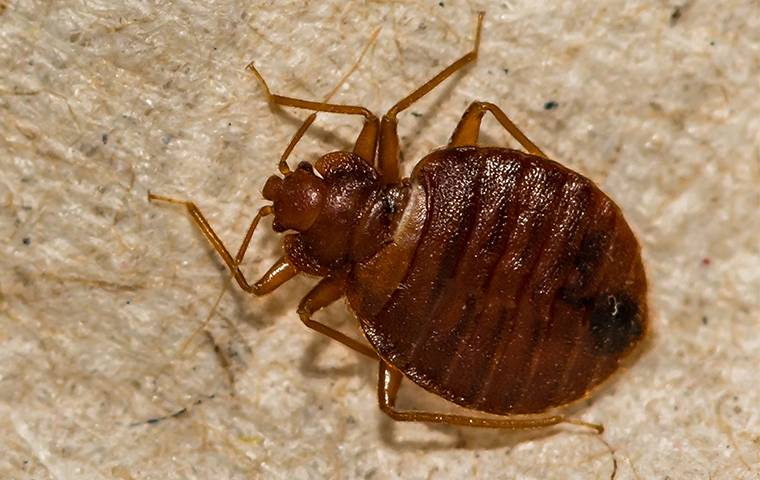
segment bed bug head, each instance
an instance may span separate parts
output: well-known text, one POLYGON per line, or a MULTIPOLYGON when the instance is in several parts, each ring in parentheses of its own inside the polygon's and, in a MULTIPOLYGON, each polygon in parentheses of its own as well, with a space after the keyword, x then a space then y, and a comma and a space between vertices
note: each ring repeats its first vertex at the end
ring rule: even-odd
POLYGON ((400 188, 383 188, 374 168, 355 153, 339 151, 326 154, 316 160, 313 165, 304 162, 291 172, 286 172, 281 176, 271 176, 264 186, 263 197, 272 202, 271 210, 274 214, 273 231, 281 233, 289 229, 298 233, 285 235, 283 246, 288 260, 301 272, 323 276, 345 267, 348 263, 368 257, 389 239, 394 217, 400 215, 404 201, 400 188))
POLYGON ((307 230, 314 224, 324 204, 327 188, 323 180, 315 174, 310 163, 302 162, 295 171, 289 173, 283 178, 273 175, 266 181, 263 191, 264 198, 273 202, 274 216, 273 229, 279 233, 290 229, 302 232, 307 230))

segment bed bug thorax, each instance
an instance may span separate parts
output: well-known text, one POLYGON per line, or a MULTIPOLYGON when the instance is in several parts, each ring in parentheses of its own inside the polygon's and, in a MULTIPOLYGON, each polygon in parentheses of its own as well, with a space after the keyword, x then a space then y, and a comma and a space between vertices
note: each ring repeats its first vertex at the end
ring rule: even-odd
POLYGON ((402 209, 403 186, 382 186, 375 170, 359 157, 347 152, 335 152, 322 156, 313 165, 302 161, 292 173, 286 173, 284 178, 274 175, 266 181, 263 191, 263 198, 272 201, 274 218, 272 227, 275 232, 295 231, 299 233, 286 236, 285 247, 288 257, 299 271, 322 276, 364 259, 375 253, 383 243, 389 241, 391 225, 402 209))

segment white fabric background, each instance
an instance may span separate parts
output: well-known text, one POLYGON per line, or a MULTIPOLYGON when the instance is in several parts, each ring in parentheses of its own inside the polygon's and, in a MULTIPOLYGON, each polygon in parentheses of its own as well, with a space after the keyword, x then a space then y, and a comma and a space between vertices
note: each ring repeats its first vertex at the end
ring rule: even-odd
MULTIPOLYGON (((609 478, 616 458, 617 478, 748 479, 760 476, 760 221, 758 217, 760 172, 760 5, 756 1, 467 2, 284 2, 202 1, 0 0, 0 391, 0 477, 44 479, 333 478, 522 478, 609 478), (480 60, 400 117, 407 169, 428 150, 444 144, 466 105, 475 98, 497 102, 551 156, 591 177, 620 204, 642 243, 650 280, 653 335, 638 362, 575 414, 608 427, 602 438, 570 426, 520 434, 391 422, 376 409, 376 367, 303 328, 294 306, 314 281, 301 278, 266 298, 256 299, 230 288, 214 311, 208 329, 182 346, 208 315, 227 278, 226 270, 180 208, 146 203, 147 190, 197 201, 224 240, 235 249, 261 200, 259 191, 305 112, 270 110, 261 89, 242 68, 254 59, 276 93, 321 99, 348 69, 377 26, 380 38, 335 101, 362 104, 379 113, 470 48, 476 9, 487 10, 480 60), (149 425, 141 422, 185 409, 187 413, 149 425)), ((322 152, 351 147, 360 121, 323 114, 294 154, 294 160, 314 159, 322 152)), ((280 240, 266 227, 256 235, 246 267, 254 277, 276 258, 280 240)), ((341 304, 326 316, 354 334, 355 324, 341 304)), ((433 401, 411 387, 402 398, 405 405, 426 406, 433 401)), ((504 144, 506 136, 489 120, 483 141, 504 144)))

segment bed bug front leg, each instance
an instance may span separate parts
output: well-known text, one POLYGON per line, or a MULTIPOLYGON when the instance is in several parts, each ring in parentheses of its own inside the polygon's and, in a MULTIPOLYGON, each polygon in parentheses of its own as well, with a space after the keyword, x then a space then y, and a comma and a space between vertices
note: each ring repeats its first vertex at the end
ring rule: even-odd
POLYGON ((312 319, 312 315, 317 311, 328 306, 344 296, 345 288, 345 274, 339 274, 339 275, 327 277, 321 280, 301 301, 298 308, 298 313, 302 321, 306 326, 323 334, 372 359, 378 359, 377 355, 371 348, 348 336, 339 331, 312 319))
POLYGON ((489 418, 439 413, 424 411, 398 411, 395 406, 397 395, 404 375, 382 360, 379 362, 378 397, 380 409, 394 420, 399 421, 436 423, 474 427, 508 429, 512 430, 541 428, 563 423, 568 423, 590 428, 601 434, 604 430, 602 425, 585 422, 577 419, 569 418, 559 415, 537 415, 495 418, 489 418))
MULTIPOLYGON (((299 129, 295 133, 282 155, 278 164, 278 169, 282 175, 287 175, 291 172, 287 160, 296 145, 316 119, 318 113, 315 111, 308 116, 303 122, 299 129)), ((365 55, 376 40, 380 31, 379 26, 371 35, 368 41, 355 62, 352 66, 343 76, 338 83, 328 95, 324 99, 324 103, 328 102, 339 90, 358 67, 365 55)), ((358 140, 354 153, 356 153, 373 165, 376 146, 376 141, 377 133, 373 135, 369 132, 365 135, 369 139, 360 144, 365 149, 358 152, 359 144, 358 140), (366 145, 371 140, 371 148, 367 152, 366 145)), ((276 103, 273 99, 267 84, 251 62, 246 68, 262 83, 270 103, 276 103)), ((376 133, 378 129, 378 124, 377 120, 374 116, 374 121, 369 121, 365 122, 365 130, 372 130, 373 124, 376 133)), ((361 134, 359 138, 364 138, 361 134)))
POLYGON ((451 138, 448 147, 452 147, 476 145, 478 140, 482 118, 486 112, 492 113, 497 120, 529 153, 546 158, 545 154, 517 127, 499 107, 492 103, 488 102, 479 102, 477 101, 472 103, 464 113, 451 138))
MULTIPOLYGON (((264 89, 270 103, 277 105, 294 107, 319 112, 365 116, 364 124, 354 147, 354 152, 371 165, 374 166, 375 153, 379 128, 379 123, 377 117, 367 109, 361 106, 336 104, 299 99, 280 95, 272 94, 266 82, 252 62, 246 67, 258 80, 264 89)), ((313 120, 310 116, 290 143, 293 144, 301 137, 313 120)), ((285 154, 289 154, 291 149, 287 149, 285 154)), ((281 173, 283 168, 281 160, 281 173)))
POLYGON ((222 258, 239 285, 244 291, 258 295, 263 295, 272 291, 295 276, 299 271, 284 257, 280 258, 260 279, 251 286, 238 266, 243 260, 253 234, 261 218, 272 214, 273 210, 271 206, 262 207, 252 221, 236 256, 233 258, 226 247, 205 218, 201 211, 193 202, 180 200, 160 195, 156 195, 148 192, 148 200, 183 205, 187 210, 196 225, 222 258))

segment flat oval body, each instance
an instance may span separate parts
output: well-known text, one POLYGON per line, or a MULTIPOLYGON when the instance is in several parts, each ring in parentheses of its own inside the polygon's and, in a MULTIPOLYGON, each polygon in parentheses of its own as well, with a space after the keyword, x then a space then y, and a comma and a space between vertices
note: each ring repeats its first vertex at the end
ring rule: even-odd
POLYGON ((505 148, 459 147, 434 151, 419 163, 405 186, 407 202, 394 228, 393 240, 371 257, 353 267, 346 295, 370 343, 382 357, 420 386, 462 406, 496 414, 540 413, 580 398, 611 375, 647 331, 646 281, 638 243, 618 208, 592 181, 550 160, 505 148))

